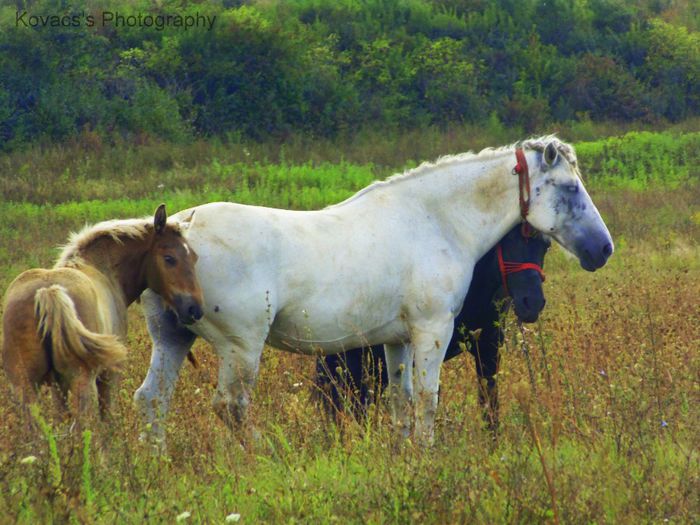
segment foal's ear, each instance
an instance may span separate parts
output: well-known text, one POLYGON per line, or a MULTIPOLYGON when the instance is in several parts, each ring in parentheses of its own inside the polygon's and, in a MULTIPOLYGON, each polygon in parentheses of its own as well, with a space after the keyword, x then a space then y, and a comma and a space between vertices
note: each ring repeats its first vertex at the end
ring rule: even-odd
POLYGON ((160 204, 157 209, 154 216, 154 223, 155 233, 158 234, 162 233, 166 225, 167 217, 166 208, 165 204, 160 204))
POLYGON ((547 144, 544 151, 543 158, 546 166, 550 167, 554 165, 557 159, 558 155, 558 151, 555 143, 552 141, 547 144))

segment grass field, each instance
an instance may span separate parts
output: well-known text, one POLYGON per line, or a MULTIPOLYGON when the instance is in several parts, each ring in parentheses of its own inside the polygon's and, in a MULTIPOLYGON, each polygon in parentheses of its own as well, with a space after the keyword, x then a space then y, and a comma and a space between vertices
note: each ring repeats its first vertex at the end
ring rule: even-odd
MULTIPOLYGON (((244 450, 216 418, 210 406, 216 375, 216 357, 204 341, 194 347, 201 366, 184 365, 168 422, 169 454, 155 454, 138 440, 140 426, 130 400, 148 368, 150 342, 138 306, 131 308, 130 353, 112 421, 81 434, 53 412, 47 391, 41 400, 40 430, 30 431, 3 377, 0 386, 0 522, 41 523, 225 523, 331 523, 698 523, 700 519, 700 203, 699 134, 647 134, 577 144, 587 184, 616 242, 616 253, 605 268, 591 275, 556 247, 545 262, 547 306, 539 321, 524 332, 536 374, 535 388, 529 381, 520 332, 509 317, 500 375, 501 429, 495 442, 482 425, 476 399, 476 381, 471 359, 458 357, 444 366, 435 446, 428 450, 394 439, 382 406, 360 425, 349 417, 338 426, 325 421, 312 394, 313 359, 266 349, 251 416, 262 438, 244 450)), ((31 266, 50 266, 69 230, 106 218, 148 215, 163 200, 173 210, 217 198, 309 210, 340 200, 367 183, 402 167, 390 153, 374 165, 355 151, 349 160, 324 150, 265 155, 242 145, 231 147, 201 143, 178 149, 157 144, 131 149, 88 143, 1 158, 0 286, 4 289, 19 272, 31 266)))

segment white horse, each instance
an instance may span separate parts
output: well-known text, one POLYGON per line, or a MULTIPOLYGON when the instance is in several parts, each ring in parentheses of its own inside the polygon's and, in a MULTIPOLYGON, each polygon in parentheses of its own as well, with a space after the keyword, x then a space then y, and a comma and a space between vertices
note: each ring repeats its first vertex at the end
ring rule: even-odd
POLYGON ((159 419, 165 417, 180 367, 197 334, 213 345, 220 359, 217 393, 213 404, 218 415, 230 426, 244 422, 265 342, 279 349, 314 355, 335 353, 360 346, 385 343, 392 417, 403 436, 411 433, 411 404, 415 405, 415 432, 420 441, 432 441, 440 370, 455 319, 469 287, 475 263, 524 216, 533 227, 547 234, 578 257, 583 268, 590 271, 603 266, 613 251, 612 239, 600 215, 583 186, 573 148, 551 136, 524 141, 519 148, 509 147, 447 157, 369 186, 343 202, 318 211, 293 211, 226 203, 212 203, 196 207, 196 219, 186 232, 188 242, 200 256, 196 269, 205 297, 204 317, 185 329, 157 295, 146 293, 141 299, 154 345, 149 371, 134 400, 158 437, 163 437, 159 419))

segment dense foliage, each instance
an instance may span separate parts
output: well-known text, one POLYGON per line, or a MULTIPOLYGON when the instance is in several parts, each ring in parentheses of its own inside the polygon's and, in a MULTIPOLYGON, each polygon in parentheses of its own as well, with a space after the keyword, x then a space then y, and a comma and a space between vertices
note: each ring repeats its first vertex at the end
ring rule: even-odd
POLYGON ((430 0, 303 0, 242 3, 236 0, 100 2, 89 0, 18 0, 0 9, 0 150, 28 142, 62 140, 82 133, 142 140, 153 136, 179 141, 198 135, 262 138, 300 133, 322 136, 347 136, 360 129, 401 129, 454 122, 497 123, 530 131, 549 123, 582 119, 674 121, 700 115, 700 9, 691 2, 603 0, 430 0), (217 17, 210 30, 204 22, 195 27, 149 27, 103 20, 104 14, 217 17))

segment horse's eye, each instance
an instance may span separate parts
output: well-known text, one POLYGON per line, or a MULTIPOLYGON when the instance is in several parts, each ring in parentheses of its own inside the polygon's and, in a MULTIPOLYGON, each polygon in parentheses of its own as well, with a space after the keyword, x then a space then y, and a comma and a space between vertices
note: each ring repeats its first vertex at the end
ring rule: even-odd
POLYGON ((578 193, 579 191, 579 185, 577 184, 574 184, 567 186, 567 190, 572 193, 578 193))
POLYGON ((172 266, 176 266, 177 262, 177 260, 173 257, 169 255, 164 255, 164 257, 163 257, 167 265, 172 266))

